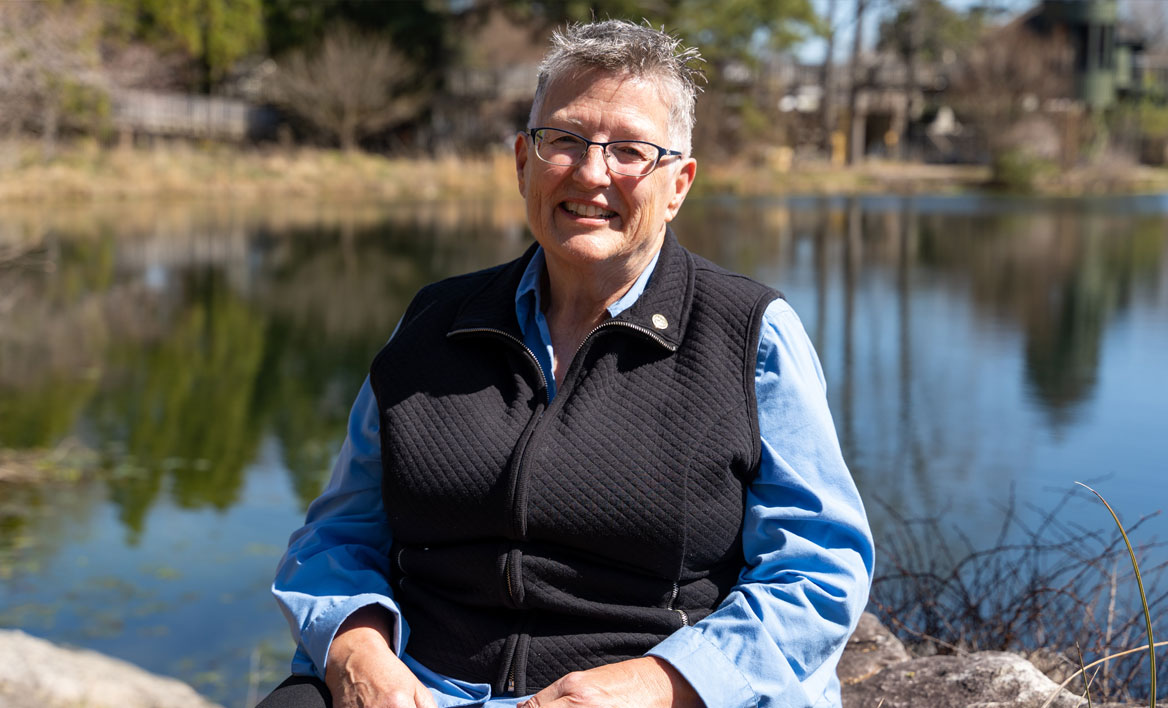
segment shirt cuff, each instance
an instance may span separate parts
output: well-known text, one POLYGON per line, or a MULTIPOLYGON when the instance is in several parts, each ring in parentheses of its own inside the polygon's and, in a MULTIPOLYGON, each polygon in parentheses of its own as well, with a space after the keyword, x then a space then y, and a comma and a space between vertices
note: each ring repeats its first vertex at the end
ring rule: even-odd
POLYGON ((759 698, 742 671, 698 630, 693 627, 683 627, 652 648, 647 654, 667 661, 686 679, 708 708, 757 706, 759 698))
POLYGON ((311 660, 318 678, 324 681, 324 676, 328 653, 336 633, 348 617, 361 608, 372 605, 379 605, 387 610, 391 617, 391 648, 397 656, 401 657, 408 635, 408 630, 397 606, 391 599, 379 594, 366 593, 348 597, 327 607, 306 627, 302 634, 302 645, 311 660))

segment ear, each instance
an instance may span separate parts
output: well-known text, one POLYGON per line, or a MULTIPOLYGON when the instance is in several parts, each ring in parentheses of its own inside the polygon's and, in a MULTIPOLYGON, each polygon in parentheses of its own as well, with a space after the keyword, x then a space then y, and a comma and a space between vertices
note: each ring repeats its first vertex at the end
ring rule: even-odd
POLYGON ((666 205, 665 222, 671 222, 680 209, 696 176, 696 161, 693 157, 685 159, 672 179, 669 200, 666 205))
POLYGON ((528 161, 529 154, 528 147, 528 135, 523 132, 518 132, 514 144, 518 187, 521 195, 526 199, 526 181, 525 168, 528 161))

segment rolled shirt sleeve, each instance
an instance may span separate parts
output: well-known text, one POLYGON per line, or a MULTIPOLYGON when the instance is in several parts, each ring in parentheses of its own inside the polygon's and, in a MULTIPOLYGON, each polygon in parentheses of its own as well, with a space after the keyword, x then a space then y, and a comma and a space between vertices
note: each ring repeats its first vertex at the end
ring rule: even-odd
POLYGON ((820 363, 797 315, 783 299, 775 300, 765 311, 755 371, 761 442, 761 460, 757 478, 748 486, 742 541, 746 563, 737 585, 716 611, 691 627, 680 629, 648 653, 669 661, 690 682, 709 708, 738 706, 787 707, 839 705, 839 682, 834 668, 866 604, 873 566, 873 544, 863 505, 842 456, 826 397, 826 386, 820 363))
POLYGON ((305 524, 290 537, 289 546, 279 564, 272 590, 298 645, 291 669, 295 674, 314 675, 323 680, 329 646, 339 627, 354 611, 369 605, 382 605, 394 617, 393 648, 400 656, 408 634, 389 586, 389 551, 393 535, 386 521, 381 494, 381 470, 378 411, 375 398, 367 377, 350 412, 347 436, 336 461, 326 490, 308 507, 305 524))

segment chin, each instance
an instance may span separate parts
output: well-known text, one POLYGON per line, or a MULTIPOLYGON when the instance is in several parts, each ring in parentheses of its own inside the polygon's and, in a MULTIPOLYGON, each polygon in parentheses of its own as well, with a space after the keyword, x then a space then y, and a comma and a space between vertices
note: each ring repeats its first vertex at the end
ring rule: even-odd
POLYGON ((557 239, 559 250, 564 256, 583 262, 600 262, 621 254, 625 252, 623 233, 612 231, 605 232, 593 232, 563 236, 557 239))

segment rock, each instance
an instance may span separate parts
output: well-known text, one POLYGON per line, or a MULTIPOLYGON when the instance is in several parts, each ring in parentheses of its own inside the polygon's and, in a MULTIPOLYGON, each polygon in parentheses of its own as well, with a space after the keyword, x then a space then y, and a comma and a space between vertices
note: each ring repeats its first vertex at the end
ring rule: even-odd
POLYGON ((1058 686, 1022 657, 1015 654, 1002 652, 981 652, 967 656, 933 656, 914 659, 888 667, 867 680, 843 687, 843 708, 991 708, 1040 708, 1051 696, 1056 696, 1049 708, 1075 708, 1086 705, 1085 701, 1058 686))
POLYGON ((912 659, 902 643, 871 613, 865 612, 861 617, 856 630, 849 640, 837 668, 837 673, 842 685, 850 685, 866 680, 888 667, 912 659))
POLYGON ((1041 672, 1057 683, 1061 683, 1072 675, 1078 672, 1079 666, 1066 654, 1043 648, 1021 654, 1041 672))
POLYGON ((0 706, 7 708, 219 708, 195 692, 189 685, 175 679, 157 676, 133 665, 92 651, 64 648, 17 630, 0 630, 0 706))

